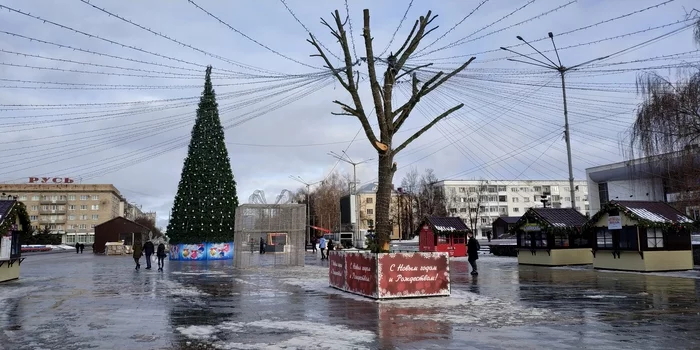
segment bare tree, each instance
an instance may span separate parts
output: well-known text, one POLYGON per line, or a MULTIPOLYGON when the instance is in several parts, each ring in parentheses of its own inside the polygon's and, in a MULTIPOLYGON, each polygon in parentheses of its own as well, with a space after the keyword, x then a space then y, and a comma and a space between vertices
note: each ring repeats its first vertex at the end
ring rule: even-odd
POLYGON ((434 186, 439 181, 437 177, 434 173, 433 169, 426 169, 423 175, 421 175, 419 182, 419 194, 418 198, 419 204, 419 210, 418 214, 419 220, 423 220, 427 216, 447 216, 447 198, 443 188, 434 186))
POLYGON ((337 68, 332 64, 314 36, 310 34, 309 43, 314 46, 318 53, 312 56, 321 57, 328 68, 351 97, 352 105, 337 101, 332 101, 341 107, 342 112, 333 114, 352 116, 358 118, 371 145, 378 152, 378 182, 376 224, 376 234, 381 250, 386 250, 392 228, 390 217, 392 182, 396 167, 394 157, 411 143, 443 118, 464 106, 461 104, 449 109, 438 116, 403 142, 395 146, 393 142, 395 136, 420 100, 452 77, 466 68, 476 57, 473 57, 453 71, 447 74, 440 72, 424 82, 420 82, 415 72, 419 69, 430 66, 430 64, 404 69, 405 64, 424 38, 437 27, 427 28, 435 18, 430 11, 415 21, 413 28, 401 47, 386 59, 387 67, 383 75, 383 84, 379 80, 375 64, 380 58, 374 56, 372 35, 370 29, 370 12, 366 8, 363 12, 363 36, 366 56, 363 60, 367 70, 375 114, 378 122, 379 136, 373 130, 359 93, 359 74, 353 71, 353 62, 345 27, 347 20, 343 21, 338 10, 333 13, 334 24, 332 25, 323 19, 321 21, 339 42, 343 53, 344 66, 337 68), (396 109, 393 104, 393 89, 397 80, 405 76, 411 76, 412 86, 411 97, 396 109))
POLYGON ((461 209, 465 209, 469 228, 476 234, 479 224, 479 220, 480 208, 484 198, 483 197, 486 192, 486 184, 485 180, 481 180, 478 185, 458 188, 450 188, 446 196, 446 198, 448 209, 453 208, 461 212, 461 209))
POLYGON ((315 188, 312 193, 311 205, 315 218, 315 222, 318 226, 333 230, 340 229, 340 198, 347 193, 347 184, 344 180, 342 175, 335 171, 323 181, 321 185, 315 188))
POLYGON ((414 167, 405 175, 401 182, 402 195, 400 200, 403 211, 403 217, 402 224, 405 232, 409 232, 408 236, 411 236, 416 231, 416 227, 420 224, 421 219, 417 214, 419 206, 418 196, 420 187, 419 182, 419 175, 418 170, 414 167))

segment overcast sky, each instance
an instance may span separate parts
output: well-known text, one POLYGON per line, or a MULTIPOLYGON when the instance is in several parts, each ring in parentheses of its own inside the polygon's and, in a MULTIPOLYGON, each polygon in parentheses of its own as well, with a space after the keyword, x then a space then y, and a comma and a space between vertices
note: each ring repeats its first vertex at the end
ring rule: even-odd
MULTIPOLYGON (((329 114, 338 110, 331 100, 350 101, 346 91, 330 78, 316 79, 309 74, 323 72, 304 27, 316 34, 323 45, 339 56, 339 46, 319 20, 338 8, 345 17, 346 5, 341 1, 284 1, 302 24, 296 20, 281 1, 229 1, 199 0, 194 2, 235 29, 227 27, 186 0, 129 1, 91 0, 91 4, 192 47, 184 46, 132 25, 78 0, 3 0, 0 4, 71 28, 63 28, 2 8, 0 14, 0 125, 4 130, 0 152, 4 159, 0 180, 22 184, 30 176, 67 176, 89 183, 113 183, 131 201, 158 212, 158 223, 164 226, 176 191, 202 85, 205 65, 212 64, 222 119, 241 204, 257 189, 264 190, 270 203, 282 189, 296 190, 301 184, 289 179, 290 174, 312 182, 323 179, 333 169, 351 173, 352 168, 326 155, 330 151, 346 151, 356 161, 376 156, 362 132, 357 136, 360 126, 356 119, 329 114), (266 75, 270 72, 306 76, 271 79, 242 77, 233 72, 266 75), (104 104, 167 99, 180 99, 146 104, 104 104), (60 108, 8 105, 68 105, 60 108)), ((406 139, 430 118, 461 102, 466 106, 419 139, 397 156, 396 184, 411 167, 433 168, 440 179, 567 179, 560 80, 555 72, 503 59, 514 56, 497 48, 519 44, 517 34, 532 42, 554 32, 563 64, 569 66, 618 52, 614 56, 567 76, 575 178, 584 179, 585 168, 622 160, 625 131, 633 121, 636 104, 635 77, 644 69, 675 78, 675 71, 662 67, 684 62, 697 63, 700 58, 685 17, 696 1, 597 0, 437 1, 414 1, 402 22, 410 1, 350 1, 349 6, 356 56, 366 57, 361 33, 363 8, 370 8, 375 56, 383 53, 400 23, 398 33, 382 57, 401 45, 416 18, 430 10, 440 16, 432 23, 440 27, 426 38, 411 66, 434 62, 433 70, 453 68, 473 55, 477 58, 464 74, 423 100, 396 139, 406 139), (455 27, 480 4, 479 9, 455 27), (619 19, 598 23, 631 13, 619 19)), ((376 164, 372 162, 358 166, 358 177, 363 184, 376 179, 376 164)), ((405 101, 409 85, 398 84, 395 102, 405 101)), ((532 43, 543 51, 552 49, 549 39, 532 43)), ((526 55, 535 52, 525 45, 511 48, 526 55)), ((367 83, 362 82, 366 106, 371 106, 367 83)), ((366 64, 355 67, 366 77, 366 64)), ((556 62, 554 52, 544 53, 556 62)))

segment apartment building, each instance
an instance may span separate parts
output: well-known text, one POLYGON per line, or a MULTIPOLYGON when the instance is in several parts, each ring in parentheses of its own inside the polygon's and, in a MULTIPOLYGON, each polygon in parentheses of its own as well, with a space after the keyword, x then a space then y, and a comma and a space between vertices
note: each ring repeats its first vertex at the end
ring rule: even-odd
MULTIPOLYGON (((462 218, 469 227, 475 230, 475 234, 480 237, 486 237, 486 234, 492 230, 492 223, 500 216, 522 216, 529 208, 538 207, 543 207, 542 196, 545 195, 547 207, 564 208, 571 208, 570 184, 568 180, 448 180, 438 182, 434 185, 443 188, 447 201, 447 210, 450 215, 462 218)), ((586 215, 590 215, 590 208, 588 194, 588 181, 574 181, 576 209, 586 215)))
POLYGON ((119 216, 125 216, 124 207, 125 200, 116 187, 110 184, 83 184, 65 183, 61 184, 49 183, 32 183, 28 184, 0 184, 0 193, 17 196, 18 200, 25 204, 33 227, 41 229, 48 228, 54 233, 62 235, 63 242, 67 244, 82 243, 93 243, 95 226, 119 216))
MULTIPOLYGON (((377 183, 371 183, 358 188, 357 195, 357 200, 359 208, 359 230, 367 230, 371 226, 373 227, 376 221, 376 201, 377 183)), ((390 215, 393 217, 398 218, 398 196, 396 192, 392 192, 392 210, 390 215)), ((398 224, 398 220, 393 220, 394 224, 392 232, 391 239, 400 239, 400 229, 398 224)))

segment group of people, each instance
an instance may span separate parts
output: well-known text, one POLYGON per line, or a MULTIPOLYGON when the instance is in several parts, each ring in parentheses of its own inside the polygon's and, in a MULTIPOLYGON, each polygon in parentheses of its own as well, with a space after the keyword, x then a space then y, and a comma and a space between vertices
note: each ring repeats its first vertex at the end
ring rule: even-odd
POLYGON ((83 243, 76 243, 75 247, 76 249, 76 254, 80 253, 82 254, 84 250, 85 246, 83 243))
MULTIPOLYGON (((331 239, 326 240, 326 238, 325 237, 321 237, 318 241, 318 249, 320 250, 321 254, 321 260, 328 260, 328 256, 330 250, 331 252, 335 247, 335 245, 331 239)), ((316 253, 317 249, 316 248, 316 240, 314 237, 312 240, 312 248, 314 253, 316 253)))
POLYGON ((141 246, 136 243, 133 247, 133 257, 136 264, 135 270, 140 270, 140 258, 145 254, 146 258, 147 270, 151 270, 151 257, 155 252, 157 259, 158 267, 158 271, 163 271, 164 261, 166 256, 165 245, 164 243, 160 243, 156 249, 152 241, 149 240, 141 246))

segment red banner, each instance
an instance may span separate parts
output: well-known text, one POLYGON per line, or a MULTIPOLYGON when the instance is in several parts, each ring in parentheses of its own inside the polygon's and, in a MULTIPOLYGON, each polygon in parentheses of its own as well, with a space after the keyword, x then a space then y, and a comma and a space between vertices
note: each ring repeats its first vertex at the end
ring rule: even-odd
POLYGON ((329 252, 329 280, 330 286, 344 290, 346 289, 345 282, 346 284, 345 257, 343 253, 337 252, 329 252))
POLYGON ((376 298, 377 294, 377 275, 376 254, 355 253, 346 253, 345 255, 346 281, 347 291, 376 298))
POLYGON ((379 299, 392 298, 428 296, 450 295, 449 262, 448 253, 435 253, 417 252, 415 253, 402 253, 380 254, 378 263, 379 299))

